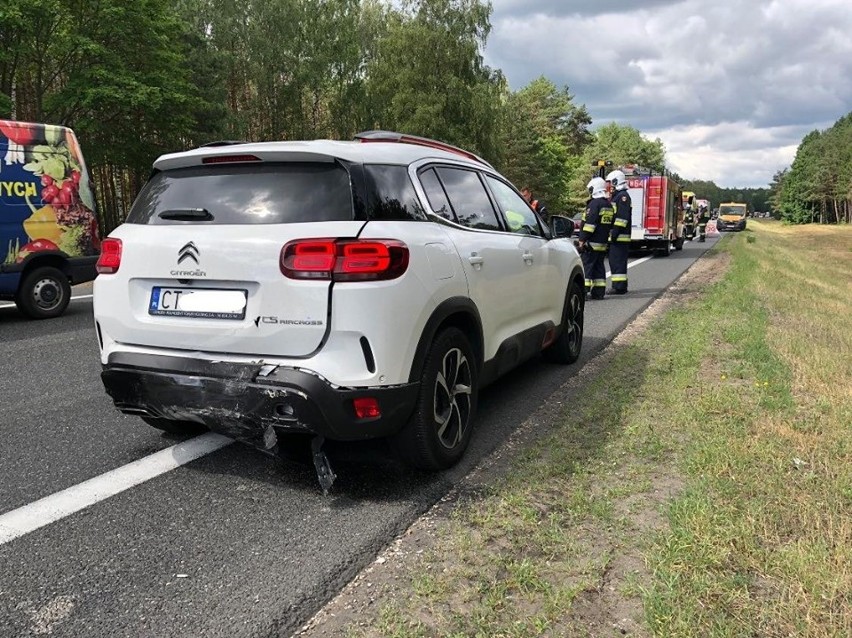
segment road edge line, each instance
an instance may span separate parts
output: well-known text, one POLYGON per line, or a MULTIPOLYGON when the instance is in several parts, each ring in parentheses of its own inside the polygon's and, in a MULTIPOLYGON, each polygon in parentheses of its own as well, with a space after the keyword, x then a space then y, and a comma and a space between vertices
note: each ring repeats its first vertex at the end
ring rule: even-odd
POLYGON ((234 441, 221 435, 210 432, 175 445, 94 477, 82 482, 0 515, 0 546, 26 534, 60 520, 138 485, 229 445, 234 441))

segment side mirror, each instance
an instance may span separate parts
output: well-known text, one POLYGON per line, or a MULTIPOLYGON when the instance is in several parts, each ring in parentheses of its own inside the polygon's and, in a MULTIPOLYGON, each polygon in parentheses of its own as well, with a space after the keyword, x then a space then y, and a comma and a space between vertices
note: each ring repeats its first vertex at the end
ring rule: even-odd
POLYGON ((550 219, 550 227, 553 238, 570 238, 574 233, 574 223, 572 219, 565 216, 553 215, 550 219))

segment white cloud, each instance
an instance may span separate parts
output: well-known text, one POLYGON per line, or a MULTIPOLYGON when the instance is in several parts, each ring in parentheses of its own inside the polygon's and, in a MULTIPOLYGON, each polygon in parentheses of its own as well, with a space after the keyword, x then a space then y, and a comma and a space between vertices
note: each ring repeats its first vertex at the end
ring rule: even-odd
POLYGON ((579 103, 586 103, 596 123, 614 121, 630 124, 666 142, 672 168, 689 177, 713 179, 724 186, 766 185, 775 171, 790 163, 802 135, 815 128, 825 128, 852 108, 852 16, 847 0, 796 0, 709 2, 698 0, 592 3, 569 0, 494 0, 493 32, 485 55, 489 64, 503 69, 515 89, 543 73, 559 85, 568 85, 579 103), (693 140, 700 140, 699 149, 692 148, 693 140))
POLYGON ((682 126, 649 132, 650 137, 660 137, 666 145, 668 162, 672 170, 685 177, 693 177, 712 180, 721 185, 736 186, 765 185, 778 168, 789 165, 794 157, 799 142, 808 129, 796 127, 755 128, 746 122, 725 122, 712 126, 704 125, 682 126), (737 179, 727 179, 731 175, 735 175, 737 179))

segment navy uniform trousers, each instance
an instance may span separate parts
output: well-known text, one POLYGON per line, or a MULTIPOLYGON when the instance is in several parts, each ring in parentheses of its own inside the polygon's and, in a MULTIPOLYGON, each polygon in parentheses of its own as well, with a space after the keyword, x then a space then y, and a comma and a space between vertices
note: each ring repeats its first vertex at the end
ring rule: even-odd
POLYGON ((605 264, 606 248, 605 244, 592 245, 590 244, 582 255, 583 266, 584 264, 586 290, 593 299, 604 299, 606 288, 606 268, 605 264))

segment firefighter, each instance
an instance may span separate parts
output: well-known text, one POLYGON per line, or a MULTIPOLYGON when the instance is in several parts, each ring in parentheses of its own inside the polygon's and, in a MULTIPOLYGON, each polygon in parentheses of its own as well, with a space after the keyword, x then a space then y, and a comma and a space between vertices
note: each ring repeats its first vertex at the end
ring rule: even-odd
POLYGON ((706 232, 706 228, 710 218, 709 211, 705 205, 700 205, 698 213, 698 218, 697 222, 698 226, 699 242, 705 242, 706 232))
POLYGON ((606 275, 605 260, 607 245, 615 214, 611 204, 607 197, 607 186, 605 180, 600 177, 595 177, 587 185, 592 199, 588 205, 584 214, 578 243, 582 257, 586 276, 585 282, 586 288, 592 299, 603 299, 606 291, 606 275))
POLYGON ((626 294, 628 290, 627 262, 631 239, 632 203, 625 174, 620 170, 614 170, 607 175, 606 180, 612 187, 611 198, 615 213, 610 236, 609 259, 612 283, 612 293, 617 294, 626 294))
POLYGON ((685 227, 684 230, 685 237, 690 240, 695 237, 695 214, 690 204, 687 204, 684 211, 684 223, 685 227))

